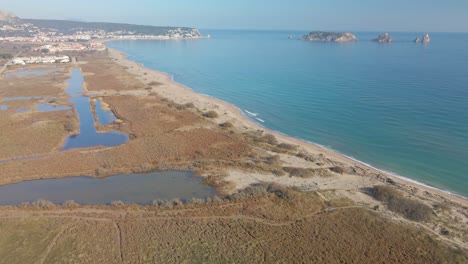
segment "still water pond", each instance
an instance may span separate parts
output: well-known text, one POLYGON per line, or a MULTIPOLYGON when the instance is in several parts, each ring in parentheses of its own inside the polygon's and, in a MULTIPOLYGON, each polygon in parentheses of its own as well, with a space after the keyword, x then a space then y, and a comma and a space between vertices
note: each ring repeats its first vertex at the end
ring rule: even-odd
POLYGON ((156 172, 144 174, 130 174, 113 176, 101 179, 90 177, 74 177, 59 179, 48 179, 28 181, 10 185, 0 186, 0 205, 16 205, 41 199, 49 200, 57 204, 61 204, 68 200, 73 200, 78 203, 84 205, 101 205, 108 204, 113 201, 122 201, 126 203, 151 204, 154 199, 163 199, 167 200, 177 198, 183 200, 188 200, 194 197, 202 199, 216 195, 214 188, 202 184, 202 179, 194 176, 193 172, 185 171, 168 171, 166 172, 156 172))
POLYGON ((112 132, 101 133, 97 132, 95 125, 95 120, 92 111, 90 99, 82 94, 84 93, 83 85, 83 77, 79 69, 73 69, 71 78, 67 81, 69 86, 66 91, 71 96, 70 100, 77 112, 80 124, 79 130, 79 134, 70 136, 68 137, 62 150, 65 150, 77 148, 82 148, 96 146, 108 146, 106 147, 117 146, 126 143, 129 139, 128 135, 123 133, 114 131, 112 132))

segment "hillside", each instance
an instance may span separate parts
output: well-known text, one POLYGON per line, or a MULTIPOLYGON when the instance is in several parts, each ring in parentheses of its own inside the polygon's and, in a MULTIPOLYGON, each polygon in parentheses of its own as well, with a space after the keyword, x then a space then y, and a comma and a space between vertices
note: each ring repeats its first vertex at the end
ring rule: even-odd
POLYGON ((96 31, 115 32, 120 31, 125 34, 158 35, 163 35, 167 34, 171 30, 180 29, 184 31, 192 31, 192 28, 184 27, 163 27, 155 26, 137 25, 118 23, 94 22, 84 22, 60 20, 51 20, 29 19, 21 19, 22 22, 33 24, 35 26, 43 29, 47 29, 58 32, 64 34, 74 34, 78 32, 89 31, 96 31))
POLYGON ((95 22, 85 22, 62 20, 24 19, 18 17, 12 13, 0 10, 0 37, 48 37, 59 36, 82 35, 88 35, 92 38, 107 38, 133 36, 164 36, 178 38, 197 38, 201 36, 197 29, 193 28, 185 27, 155 26, 145 25, 138 25, 119 23, 95 22))

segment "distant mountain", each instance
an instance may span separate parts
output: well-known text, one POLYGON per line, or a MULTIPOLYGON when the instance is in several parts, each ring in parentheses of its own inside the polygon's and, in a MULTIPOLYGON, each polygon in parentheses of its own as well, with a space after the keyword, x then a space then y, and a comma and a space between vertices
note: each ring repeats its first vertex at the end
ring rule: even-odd
POLYGON ((302 37, 303 38, 300 39, 309 41, 326 42, 349 42, 356 41, 358 40, 356 36, 351 33, 343 33, 331 32, 313 31, 315 32, 310 32, 309 34, 302 37))

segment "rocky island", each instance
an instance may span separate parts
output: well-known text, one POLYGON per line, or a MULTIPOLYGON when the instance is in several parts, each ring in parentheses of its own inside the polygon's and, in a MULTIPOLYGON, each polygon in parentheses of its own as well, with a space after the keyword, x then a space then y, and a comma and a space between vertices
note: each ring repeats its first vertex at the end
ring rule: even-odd
POLYGON ((309 34, 302 37, 301 40, 311 41, 322 42, 350 42, 357 41, 358 39, 354 34, 350 33, 343 33, 329 32, 313 31, 315 32, 310 32, 309 34))
POLYGON ((386 33, 379 35, 376 39, 372 40, 379 43, 389 43, 393 42, 393 38, 390 34, 386 33))
POLYGON ((413 41, 416 43, 421 43, 426 44, 430 43, 431 39, 428 33, 426 33, 422 38, 418 37, 415 37, 417 38, 413 41))
POLYGON ((424 44, 426 44, 430 42, 431 40, 431 39, 429 35, 429 34, 426 33, 423 37, 422 42, 424 44))

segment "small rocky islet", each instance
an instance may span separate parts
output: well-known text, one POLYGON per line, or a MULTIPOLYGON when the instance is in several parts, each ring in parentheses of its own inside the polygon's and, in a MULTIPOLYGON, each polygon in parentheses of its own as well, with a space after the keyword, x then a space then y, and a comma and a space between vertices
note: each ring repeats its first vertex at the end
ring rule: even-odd
POLYGON ((307 34, 309 35, 305 35, 300 39, 302 40, 320 42, 353 42, 358 40, 358 39, 354 34, 346 32, 342 33, 330 32, 314 31, 307 34))
POLYGON ((393 38, 389 33, 385 33, 380 35, 375 39, 373 39, 374 42, 383 43, 389 43, 393 42, 393 38))

